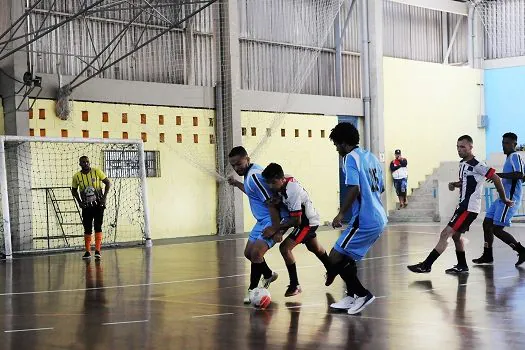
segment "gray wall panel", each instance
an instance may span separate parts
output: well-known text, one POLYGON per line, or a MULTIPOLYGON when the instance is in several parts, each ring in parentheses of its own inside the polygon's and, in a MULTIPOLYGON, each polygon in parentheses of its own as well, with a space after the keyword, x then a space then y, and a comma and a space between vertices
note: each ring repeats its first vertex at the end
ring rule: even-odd
POLYGON ((499 0, 485 3, 477 7, 477 13, 481 18, 484 24, 485 34, 485 58, 490 59, 525 56, 525 0, 499 0))

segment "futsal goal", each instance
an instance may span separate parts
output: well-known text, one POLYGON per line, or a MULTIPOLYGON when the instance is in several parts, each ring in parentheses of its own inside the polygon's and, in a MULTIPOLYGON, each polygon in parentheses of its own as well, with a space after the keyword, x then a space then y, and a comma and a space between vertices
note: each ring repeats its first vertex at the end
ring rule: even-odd
POLYGON ((79 159, 82 155, 89 157, 91 166, 103 170, 112 183, 107 198, 102 230, 104 245, 125 245, 142 244, 151 245, 146 182, 148 160, 145 156, 142 140, 130 140, 71 138, 25 137, 21 136, 0 136, 0 179, 1 205, 0 246, 9 260, 13 253, 24 253, 79 249, 83 247, 84 230, 82 224, 82 211, 72 196, 71 185, 73 175, 80 170, 79 159))

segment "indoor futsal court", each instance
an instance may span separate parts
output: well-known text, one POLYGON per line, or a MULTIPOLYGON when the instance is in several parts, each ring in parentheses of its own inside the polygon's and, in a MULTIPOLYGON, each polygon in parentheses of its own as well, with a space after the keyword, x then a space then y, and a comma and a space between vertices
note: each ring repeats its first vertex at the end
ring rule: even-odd
POLYGON ((0 350, 202 350, 329 349, 403 350, 525 350, 525 0, 0 0, 0 350))
MULTIPOLYGON (((13 264, 2 267, 1 342, 3 349, 34 349, 43 348, 76 349, 403 349, 412 349, 521 349, 525 346, 523 310, 525 269, 513 267, 517 257, 501 245, 495 245, 494 266, 472 266, 470 274, 458 277, 444 274, 444 269, 454 262, 453 250, 448 249, 429 275, 412 275, 406 268, 407 263, 421 261, 435 240, 441 225, 391 225, 359 266, 359 274, 378 299, 360 315, 353 316, 328 310, 328 305, 341 297, 345 288, 339 279, 331 287, 325 287, 322 265, 302 247, 297 248, 298 273, 304 292, 297 297, 285 298, 284 291, 288 283, 285 266, 274 250, 268 256, 268 262, 281 276, 271 286, 272 304, 265 311, 241 304, 247 284, 248 265, 242 254, 246 237, 238 236, 214 240, 184 241, 156 246, 150 249, 136 248, 105 250, 104 261, 85 263, 74 253, 16 259, 13 264)), ((467 257, 471 258, 479 253, 482 235, 478 224, 468 234, 467 257)), ((337 232, 329 230, 318 233, 322 243, 328 246, 337 238, 337 232)), ((517 225, 511 232, 523 237, 525 226, 517 225)))

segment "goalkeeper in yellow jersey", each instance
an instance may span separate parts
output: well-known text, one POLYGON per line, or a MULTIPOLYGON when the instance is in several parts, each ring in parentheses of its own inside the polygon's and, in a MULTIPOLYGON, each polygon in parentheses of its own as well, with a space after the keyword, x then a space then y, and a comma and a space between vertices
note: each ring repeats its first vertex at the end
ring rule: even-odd
POLYGON ((93 225, 95 232, 95 257, 98 261, 101 257, 100 253, 102 241, 102 224, 106 200, 111 184, 106 175, 100 169, 91 167, 88 156, 83 156, 78 160, 81 170, 73 176, 71 190, 74 197, 82 209, 82 221, 84 228, 85 251, 83 258, 88 260, 91 256, 91 242, 93 225))

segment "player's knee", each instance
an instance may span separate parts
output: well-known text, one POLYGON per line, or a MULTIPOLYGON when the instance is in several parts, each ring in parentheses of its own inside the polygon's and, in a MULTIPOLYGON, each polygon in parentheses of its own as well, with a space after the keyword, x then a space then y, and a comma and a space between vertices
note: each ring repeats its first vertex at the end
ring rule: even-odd
POLYGON ((254 261, 258 261, 262 259, 264 254, 262 250, 262 249, 254 247, 251 252, 250 260, 253 262, 254 261))
POLYGON ((290 254, 291 250, 292 249, 288 243, 288 241, 285 241, 279 245, 279 250, 282 255, 282 256, 286 256, 290 254))
POLYGON ((454 242, 458 242, 461 241, 461 234, 457 232, 453 235, 452 236, 452 240, 453 238, 454 242))
POLYGON ((499 237, 502 233, 503 231, 503 227, 499 226, 494 226, 493 228, 493 232, 495 236, 499 237))
POLYGON ((448 240, 448 238, 452 236, 454 232, 453 232, 451 228, 450 230, 447 228, 441 232, 440 237, 441 240, 448 240))

